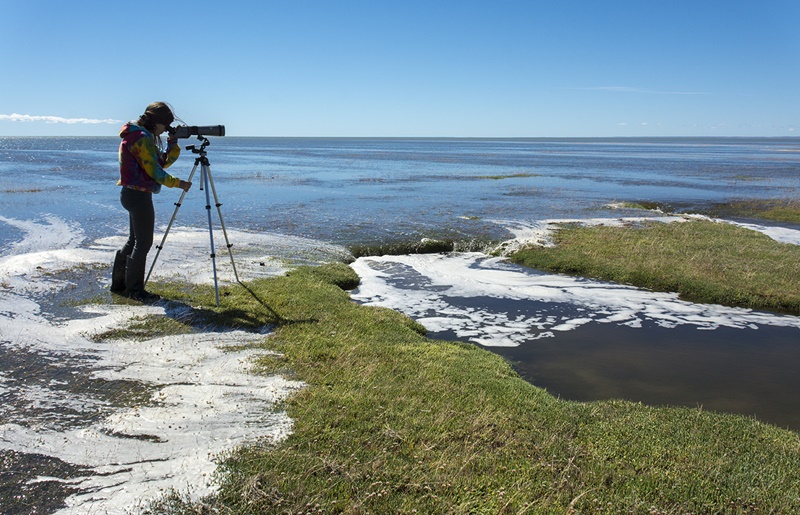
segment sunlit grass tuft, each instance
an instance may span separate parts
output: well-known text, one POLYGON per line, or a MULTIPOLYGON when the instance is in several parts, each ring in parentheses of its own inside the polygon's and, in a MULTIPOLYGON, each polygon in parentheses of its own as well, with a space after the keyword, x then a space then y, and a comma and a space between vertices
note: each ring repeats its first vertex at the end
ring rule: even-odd
POLYGON ((800 273, 800 246, 776 242, 764 234, 729 224, 698 220, 679 223, 652 223, 626 227, 566 225, 558 229, 554 236, 555 247, 534 247, 520 251, 511 258, 519 264, 543 270, 592 277, 662 291, 679 293, 682 298, 693 301, 771 310, 800 314, 800 289, 797 284, 800 273))
POLYGON ((717 217, 726 218, 732 217, 762 219, 780 222, 800 223, 800 201, 795 198, 787 199, 745 199, 716 204, 699 210, 704 214, 717 217))
POLYGON ((158 337, 171 335, 182 334, 193 332, 191 326, 171 318, 158 315, 147 315, 132 318, 124 327, 113 329, 92 335, 91 339, 94 341, 101 341, 119 339, 131 339, 137 341, 144 341, 158 337))

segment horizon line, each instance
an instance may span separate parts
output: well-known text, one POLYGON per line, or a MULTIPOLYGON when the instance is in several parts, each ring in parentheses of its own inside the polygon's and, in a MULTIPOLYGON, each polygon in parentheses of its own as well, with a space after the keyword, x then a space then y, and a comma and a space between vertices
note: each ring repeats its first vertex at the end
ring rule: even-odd
MULTIPOLYGON (((505 140, 558 139, 666 139, 691 138, 768 139, 789 138, 800 139, 800 134, 795 135, 631 135, 577 136, 408 136, 331 136, 317 135, 313 136, 305 135, 242 135, 208 136, 213 141, 218 139, 245 138, 288 139, 463 139, 505 140)), ((118 135, 103 134, 87 135, 56 135, 52 134, 4 135, 0 134, 0 138, 110 138, 119 139, 118 135)), ((188 141, 198 139, 193 137, 184 139, 188 141)))

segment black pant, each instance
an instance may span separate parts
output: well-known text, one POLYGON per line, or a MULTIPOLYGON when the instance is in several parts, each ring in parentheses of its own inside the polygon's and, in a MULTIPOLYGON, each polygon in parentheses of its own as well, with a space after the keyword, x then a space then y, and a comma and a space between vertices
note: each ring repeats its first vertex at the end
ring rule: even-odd
MULTIPOLYGON (((136 270, 144 270, 148 253, 153 244, 155 213, 152 198, 152 193, 140 191, 123 187, 120 196, 121 205, 129 212, 130 230, 129 239, 119 252, 129 257, 128 266, 130 272, 131 265, 136 270)), ((137 277, 133 284, 127 284, 128 289, 139 289, 144 286, 137 277)))

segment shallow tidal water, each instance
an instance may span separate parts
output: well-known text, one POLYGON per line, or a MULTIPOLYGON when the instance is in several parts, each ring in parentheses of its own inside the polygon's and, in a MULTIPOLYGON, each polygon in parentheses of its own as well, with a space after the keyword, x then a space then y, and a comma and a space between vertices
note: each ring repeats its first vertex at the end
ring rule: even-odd
MULTIPOLYGON (((0 138, 0 411, 0 512, 111 513, 138 508, 172 488, 196 497, 212 493, 215 462, 236 445, 263 439, 278 441, 291 431, 291 422, 274 405, 302 385, 279 377, 264 378, 247 373, 252 352, 222 353, 221 346, 246 345, 269 333, 215 332, 150 341, 98 340, 92 337, 150 313, 179 318, 191 315, 192 307, 166 301, 154 307, 114 303, 107 292, 110 264, 127 231, 126 212, 118 205, 116 137, 99 138, 0 138), (92 306, 74 306, 73 297, 104 299, 92 306)), ((243 280, 279 274, 292 265, 349 259, 348 246, 447 238, 466 244, 511 246, 544 239, 553 220, 613 223, 624 217, 661 217, 656 213, 608 207, 622 201, 652 201, 678 206, 707 205, 739 198, 796 198, 800 192, 800 143, 799 139, 519 140, 215 138, 207 151, 239 274, 243 280)), ((624 286, 527 270, 478 251, 446 254, 361 257, 351 265, 363 278, 353 300, 398 309, 427 326, 430 336, 472 342, 507 358, 524 378, 558 396, 574 400, 621 398, 661 405, 680 405, 739 413, 800 431, 797 373, 800 366, 800 317, 682 302, 673 295, 648 292, 624 286)), ((205 192, 194 187, 176 213, 177 191, 165 189, 156 197, 157 243, 173 213, 177 219, 154 270, 155 278, 179 278, 209 284, 213 281, 205 192)), ((224 288, 234 280, 216 215, 213 211, 219 281, 224 288)), ((779 224, 747 225, 789 244, 800 244, 798 227, 779 224)), ((170 171, 184 179, 191 173, 194 156, 188 151, 170 171)))
POLYGON ((538 341, 536 345, 493 349, 509 360, 523 377, 565 399, 587 401, 619 398, 655 405, 678 405, 752 416, 782 427, 800 430, 800 376, 797 372, 798 359, 798 328, 760 326, 756 329, 738 329, 721 327, 709 332, 687 327, 666 328, 647 327, 645 345, 641 329, 594 323, 563 334, 556 339, 538 341))

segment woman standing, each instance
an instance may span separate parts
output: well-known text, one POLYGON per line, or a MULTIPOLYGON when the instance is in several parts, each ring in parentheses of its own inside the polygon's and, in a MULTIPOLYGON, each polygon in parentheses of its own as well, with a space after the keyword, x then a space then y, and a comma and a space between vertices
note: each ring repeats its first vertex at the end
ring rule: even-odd
POLYGON ((147 106, 145 112, 134 122, 125 123, 120 132, 121 142, 119 149, 120 179, 117 184, 122 187, 120 196, 121 204, 129 213, 130 232, 127 242, 116 254, 112 275, 111 291, 142 302, 156 302, 160 296, 144 291, 144 277, 147 255, 153 243, 155 216, 152 194, 159 193, 162 185, 189 190, 192 184, 172 176, 164 170, 179 158, 180 150, 177 139, 169 136, 165 148, 160 135, 168 130, 175 118, 170 106, 163 102, 156 102, 147 106))

